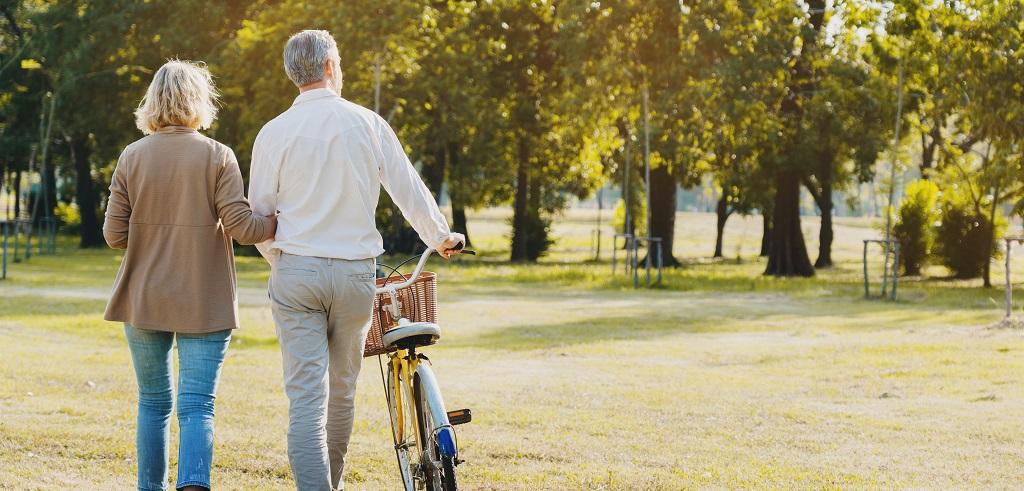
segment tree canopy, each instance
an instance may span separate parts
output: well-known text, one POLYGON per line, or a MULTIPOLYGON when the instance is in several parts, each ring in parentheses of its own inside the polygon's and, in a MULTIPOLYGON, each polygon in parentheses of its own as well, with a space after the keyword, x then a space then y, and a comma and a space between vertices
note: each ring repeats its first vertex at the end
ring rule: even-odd
MULTIPOLYGON (((632 182, 628 206, 636 214, 649 186, 650 216, 632 223, 633 233, 662 238, 671 265, 677 189, 712 182, 719 202, 719 231, 714 253, 722 255, 722 229, 731 213, 761 213, 765 218, 766 275, 805 276, 830 265, 834 194, 878 179, 878 164, 913 164, 924 178, 971 191, 979 214, 1024 202, 1020 139, 1024 126, 1024 1, 818 0, 775 2, 766 0, 480 1, 351 0, 329 7, 299 0, 243 2, 83 0, 6 0, 0 3, 0 159, 8 187, 31 168, 52 173, 50 193, 81 208, 81 246, 99 245, 99 218, 111 169, 122 147, 139 137, 131 116, 153 72, 169 57, 207 61, 223 95, 221 116, 209 134, 234 148, 245 169, 259 127, 288 107, 296 92, 281 68, 281 52, 288 35, 305 28, 326 28, 338 39, 344 75, 343 96, 379 112, 394 128, 437 199, 449 198, 454 228, 467 234, 466 209, 511 205, 510 260, 535 261, 551 246, 550 225, 574 198, 586 198, 603 186, 632 182), (800 195, 810 195, 822 217, 816 262, 810 260, 800 223, 800 195), (902 118, 895 120, 900 78, 904 82, 902 118), (646 187, 641 169, 648 154, 652 173, 646 187), (901 141, 892 142, 897 125, 901 141)), ((385 200, 377 214, 390 250, 401 250, 416 240, 385 200)))

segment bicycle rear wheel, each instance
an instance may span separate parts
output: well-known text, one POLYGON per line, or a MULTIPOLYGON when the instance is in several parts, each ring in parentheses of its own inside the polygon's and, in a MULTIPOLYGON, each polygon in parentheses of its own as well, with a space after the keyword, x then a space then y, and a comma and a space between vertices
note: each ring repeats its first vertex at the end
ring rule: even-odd
MULTIPOLYGON (((427 398, 429 390, 436 390, 435 386, 427 388, 417 375, 414 383, 417 421, 423 444, 423 454, 421 458, 424 474, 424 481, 427 491, 457 491, 457 482, 455 474, 455 455, 442 455, 439 444, 434 433, 438 421, 447 419, 434 414, 427 398)), ((445 408, 435 408, 443 413, 445 408)))

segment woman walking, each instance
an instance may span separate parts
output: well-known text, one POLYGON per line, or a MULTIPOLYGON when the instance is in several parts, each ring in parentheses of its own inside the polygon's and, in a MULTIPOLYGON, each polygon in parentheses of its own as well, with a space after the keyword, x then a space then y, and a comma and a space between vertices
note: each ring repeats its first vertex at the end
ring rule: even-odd
POLYGON ((233 329, 238 327, 237 299, 231 238, 248 245, 274 237, 277 218, 254 216, 244 195, 242 177, 232 149, 197 132, 209 127, 216 116, 216 91, 209 72, 202 64, 173 60, 160 67, 135 114, 137 126, 146 136, 124 148, 113 174, 103 230, 109 247, 125 250, 104 319, 123 322, 139 388, 137 431, 138 490, 164 490, 168 488, 169 423, 173 405, 172 344, 177 343, 179 364, 176 405, 180 431, 177 489, 209 489, 213 444, 214 401, 220 371, 233 329))

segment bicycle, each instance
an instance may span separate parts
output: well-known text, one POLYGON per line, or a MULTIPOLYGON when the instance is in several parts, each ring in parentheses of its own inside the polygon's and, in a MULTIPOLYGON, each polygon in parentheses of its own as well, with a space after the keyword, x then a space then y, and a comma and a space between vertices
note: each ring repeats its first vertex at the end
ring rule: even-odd
MULTIPOLYGON (((415 270, 399 284, 389 284, 392 275, 377 280, 376 297, 374 308, 374 324, 368 337, 365 356, 381 355, 386 354, 388 358, 387 378, 383 381, 388 405, 396 456, 405 490, 456 491, 455 467, 464 462, 459 456, 454 426, 471 422, 472 414, 469 409, 446 411, 443 399, 428 358, 416 349, 437 343, 441 331, 436 321, 436 274, 422 271, 433 250, 428 248, 421 256, 415 270)), ((459 246, 460 253, 476 254, 459 246)), ((381 375, 384 380, 384 371, 381 365, 381 375)))

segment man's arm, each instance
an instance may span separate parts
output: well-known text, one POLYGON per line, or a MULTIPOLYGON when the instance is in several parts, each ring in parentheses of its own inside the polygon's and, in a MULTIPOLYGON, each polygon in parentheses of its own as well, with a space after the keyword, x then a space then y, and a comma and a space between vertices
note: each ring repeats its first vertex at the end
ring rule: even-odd
MULTIPOLYGON (((277 167, 273 161, 272 157, 265 149, 260 134, 254 144, 250 168, 249 197, 250 204, 255 215, 262 216, 276 215, 278 181, 279 177, 277 167)), ((274 237, 267 240, 256 244, 257 248, 267 261, 273 266, 277 257, 270 252, 274 237)))
POLYGON ((381 118, 379 122, 380 147, 382 152, 382 161, 380 165, 380 176, 382 185, 424 242, 430 247, 437 250, 447 257, 444 251, 454 247, 460 240, 460 234, 452 234, 446 219, 439 209, 435 200, 409 160, 393 129, 381 118))

